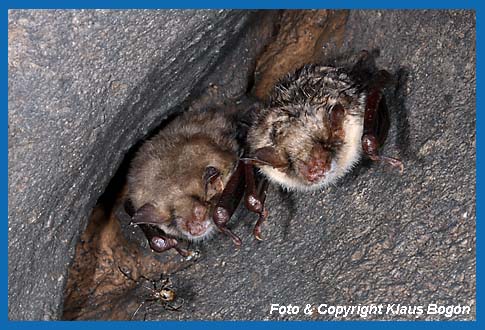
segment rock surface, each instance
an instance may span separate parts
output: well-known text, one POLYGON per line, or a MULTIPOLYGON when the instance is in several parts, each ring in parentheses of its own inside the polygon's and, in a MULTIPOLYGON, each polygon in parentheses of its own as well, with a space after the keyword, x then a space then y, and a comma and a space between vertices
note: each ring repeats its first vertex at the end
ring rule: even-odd
POLYGON ((124 11, 86 10, 34 11, 14 10, 9 12, 9 274, 9 319, 58 319, 60 315, 67 269, 73 254, 75 245, 86 225, 89 214, 128 150, 170 114, 183 108, 184 103, 196 92, 230 53, 239 50, 233 66, 218 76, 228 80, 226 88, 236 94, 244 93, 257 46, 265 38, 257 39, 247 30, 258 25, 259 14, 254 12, 213 10, 187 11, 174 10, 146 11, 132 10, 124 11))
MULTIPOLYGON (((288 36, 275 42, 291 44, 301 36, 314 43, 307 58, 322 60, 367 49, 381 49, 377 65, 395 74, 397 85, 386 92, 393 126, 383 153, 403 158, 405 169, 403 176, 383 166, 365 161, 336 186, 314 193, 287 194, 272 186, 266 202, 271 214, 263 229, 264 242, 256 242, 250 234, 255 218, 241 210, 233 226, 245 244, 237 251, 224 236, 201 245, 202 258, 194 265, 172 276, 178 295, 186 301, 178 313, 153 305, 136 314, 139 319, 268 319, 336 319, 331 315, 305 315, 302 308, 307 304, 349 305, 396 304, 411 306, 446 305, 471 305, 471 314, 450 316, 422 314, 418 319, 475 319, 476 263, 475 236, 475 14, 471 11, 351 11, 335 20, 317 20, 325 32, 314 41, 308 34, 316 34, 314 27, 296 32, 279 27, 288 36), (269 314, 271 304, 303 306, 298 315, 269 314)), ((229 40, 236 40, 246 24, 251 25, 251 14, 231 11, 172 12, 130 11, 40 12, 12 11, 9 18, 9 319, 50 319, 59 317, 63 285, 75 242, 86 225, 89 212, 128 149, 170 113, 177 111, 204 85, 220 82, 228 96, 243 94, 257 52, 244 46, 256 45, 245 37, 236 48, 229 40), (228 70, 224 76, 208 74, 228 70), (228 48, 240 56, 228 56, 228 48)), ((270 82, 271 62, 264 53, 265 64, 257 67, 258 81, 270 82)), ((370 315, 365 319, 416 319, 416 314, 370 315)), ((355 313, 344 319, 363 319, 355 313)), ((288 69, 292 66, 278 58, 288 69)), ((268 50, 280 49, 273 44, 268 50)))
MULTIPOLYGON (((475 213, 475 14, 471 11, 385 11, 350 11, 341 40, 322 41, 323 57, 379 48, 378 66, 395 74, 398 81, 397 88, 387 91, 393 127, 383 153, 403 158, 405 169, 403 176, 382 165, 365 162, 336 186, 316 193, 280 194, 276 188, 270 189, 267 204, 271 214, 263 230, 264 242, 258 242, 250 235, 255 218, 243 213, 235 226, 235 232, 241 235, 244 244, 238 252, 227 239, 215 240, 203 246, 203 258, 195 266, 175 275, 174 280, 188 298, 182 310, 176 313, 154 307, 146 313, 147 318, 194 319, 335 320, 332 315, 305 316, 302 309, 306 304, 351 305, 384 304, 383 315, 368 315, 366 319, 475 319, 476 286, 475 213), (427 314, 428 304, 471 306, 470 314, 450 316, 427 314), (271 304, 303 306, 298 315, 270 315, 271 304), (423 315, 409 313, 395 314, 395 304, 387 315, 387 303, 423 307, 423 315)), ((365 319, 354 312, 345 319, 365 319)))

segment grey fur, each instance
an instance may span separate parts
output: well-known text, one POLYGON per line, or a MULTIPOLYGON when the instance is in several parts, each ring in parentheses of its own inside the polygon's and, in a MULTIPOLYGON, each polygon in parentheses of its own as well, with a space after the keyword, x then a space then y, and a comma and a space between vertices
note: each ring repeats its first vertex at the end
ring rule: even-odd
POLYGON ((270 180, 288 189, 301 190, 314 190, 333 183, 351 169, 360 159, 361 151, 361 139, 363 127, 363 117, 365 109, 366 94, 351 76, 351 71, 347 69, 316 65, 307 65, 283 79, 274 87, 269 104, 258 112, 255 120, 248 134, 248 142, 252 155, 260 148, 272 147, 279 155, 286 165, 278 168, 266 165, 257 165, 270 180), (310 162, 311 152, 318 143, 331 153, 331 166, 325 177, 317 182, 309 182, 298 170, 298 164, 310 162), (331 113, 337 104, 341 105, 345 111, 339 138, 335 138, 336 134, 336 128, 332 126, 331 113))

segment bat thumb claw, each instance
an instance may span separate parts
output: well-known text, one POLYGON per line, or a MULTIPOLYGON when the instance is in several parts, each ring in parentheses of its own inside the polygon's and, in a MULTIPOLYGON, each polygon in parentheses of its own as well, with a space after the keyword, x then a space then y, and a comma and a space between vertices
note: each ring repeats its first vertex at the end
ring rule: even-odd
POLYGON ((374 156, 369 156, 371 160, 376 161, 380 161, 385 163, 393 167, 398 169, 400 174, 403 174, 404 170, 404 165, 402 161, 398 159, 390 157, 382 156, 378 156, 372 155, 374 156))
POLYGON ((403 174, 404 170, 404 165, 402 161, 398 159, 389 157, 382 157, 384 161, 390 165, 391 166, 398 169, 400 174, 403 174))
POLYGON ((218 229, 223 233, 231 238, 233 242, 236 247, 240 247, 242 244, 242 242, 240 238, 231 231, 231 230, 224 226, 218 226, 218 229))
POLYGON ((256 240, 261 241, 265 240, 262 238, 261 233, 259 229, 260 228, 255 228, 253 232, 253 236, 254 236, 256 240))
POLYGON ((240 238, 238 236, 234 235, 234 237, 231 237, 233 242, 236 247, 236 248, 240 248, 242 244, 242 242, 240 238))

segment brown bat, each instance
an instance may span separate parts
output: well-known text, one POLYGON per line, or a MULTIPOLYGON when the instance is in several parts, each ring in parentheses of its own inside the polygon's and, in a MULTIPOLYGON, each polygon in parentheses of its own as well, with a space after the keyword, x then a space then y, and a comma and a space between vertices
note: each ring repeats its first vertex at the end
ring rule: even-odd
MULTIPOLYGON (((385 141, 389 127, 389 119, 383 90, 391 81, 391 75, 385 70, 376 71, 374 60, 367 51, 363 51, 357 63, 349 68, 318 65, 306 65, 283 79, 275 85, 268 104, 257 112, 247 135, 248 157, 244 160, 247 164, 256 166, 269 180, 287 189, 302 191, 315 190, 334 183, 356 165, 363 154, 375 161, 383 161, 403 171, 403 165, 400 160, 378 155, 378 149, 385 141)), ((264 196, 256 197, 253 203, 264 209, 264 196)), ((254 232, 260 232, 261 221, 258 221, 254 232)), ((259 195, 265 195, 262 190, 259 195)))
POLYGON ((240 239, 225 226, 237 206, 241 197, 232 199, 233 189, 244 189, 244 178, 238 179, 237 185, 223 193, 234 172, 237 172, 241 148, 238 138, 239 131, 234 113, 230 111, 207 110, 187 112, 176 118, 151 139, 143 144, 132 161, 128 176, 128 196, 127 211, 132 217, 132 223, 140 225, 145 233, 153 250, 160 252, 173 248, 183 255, 189 255, 188 251, 180 248, 179 239, 190 241, 200 241, 210 238, 217 228, 232 237, 235 244, 240 245, 240 239), (224 218, 216 218, 225 221, 216 225, 211 217, 217 205, 217 210, 226 210, 224 218), (152 226, 161 229, 162 234, 152 226))

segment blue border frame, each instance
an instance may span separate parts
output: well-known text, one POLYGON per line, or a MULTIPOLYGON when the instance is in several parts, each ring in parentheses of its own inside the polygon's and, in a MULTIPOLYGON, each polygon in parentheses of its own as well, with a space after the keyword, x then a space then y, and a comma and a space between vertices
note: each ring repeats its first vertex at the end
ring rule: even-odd
MULTIPOLYGON (((477 66, 476 70, 477 84, 477 110, 482 103, 481 91, 479 81, 483 68, 478 56, 482 48, 480 34, 483 30, 480 20, 483 11, 479 0, 474 1, 466 0, 430 0, 370 1, 342 0, 326 1, 298 0, 260 1, 250 0, 230 2, 221 0, 189 1, 171 0, 162 2, 145 0, 129 1, 109 1, 101 0, 71 1, 47 0, 39 1, 3 0, 0 4, 0 11, 2 26, 1 40, 2 48, 1 57, 3 65, 1 70, 4 111, 2 117, 5 127, 5 136, 0 140, 5 152, 2 165, 7 176, 1 177, 4 196, 3 200, 5 219, 8 219, 8 74, 7 56, 8 46, 8 10, 20 8, 103 8, 107 9, 136 8, 239 8, 243 9, 258 8, 264 9, 285 8, 317 8, 340 9, 358 8, 363 9, 426 9, 430 8, 449 9, 476 9, 477 66)), ((400 328, 433 328, 448 329, 483 328, 481 317, 481 309, 480 271, 481 261, 477 258, 477 292, 476 299, 477 321, 462 322, 450 321, 435 322, 417 321, 394 321, 389 322, 361 321, 331 321, 327 322, 317 321, 276 322, 251 321, 236 322, 220 321, 194 321, 180 322, 176 321, 143 323, 139 322, 108 322, 104 321, 94 322, 83 321, 69 322, 62 321, 45 323, 38 321, 27 322, 21 321, 8 321, 8 250, 8 224, 6 220, 4 235, 2 273, 3 284, 1 288, 2 295, 1 304, 3 315, 0 321, 0 327, 4 329, 37 328, 48 326, 57 329, 67 327, 78 329, 109 327, 115 327, 119 329, 127 329, 153 327, 168 329, 190 328, 199 330, 210 329, 220 329, 228 327, 243 329, 260 329, 268 327, 281 330, 299 328, 354 328, 358 329, 375 327, 390 326, 400 328)), ((477 219, 482 212, 481 202, 483 198, 479 183, 483 181, 480 166, 480 161, 483 157, 479 146, 483 144, 485 137, 478 128, 484 127, 483 116, 480 111, 476 111, 477 124, 476 139, 477 146, 476 155, 477 168, 476 185, 476 205, 477 219)), ((477 255, 479 250, 479 233, 482 233, 482 224, 477 220, 477 255)))
POLYGON ((163 1, 151 0, 130 1, 124 0, 117 1, 95 0, 76 1, 48 0, 37 1, 19 0, 3 0, 6 2, 1 7, 12 8, 89 8, 119 9, 124 8, 211 8, 272 9, 284 8, 293 9, 310 9, 315 8, 338 9, 347 9, 351 8, 372 9, 384 8, 389 9, 402 9, 453 8, 470 9, 477 8, 479 0, 474 1, 470 0, 464 0, 460 1, 452 0, 421 0, 394 1, 372 0, 363 1, 351 0, 336 0, 332 1, 326 0, 302 0, 298 1, 294 0, 261 0, 263 1, 249 0, 245 1, 239 0, 234 1, 216 0, 205 0, 201 1, 191 0, 178 1, 174 0, 163 1))

